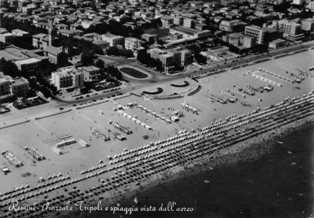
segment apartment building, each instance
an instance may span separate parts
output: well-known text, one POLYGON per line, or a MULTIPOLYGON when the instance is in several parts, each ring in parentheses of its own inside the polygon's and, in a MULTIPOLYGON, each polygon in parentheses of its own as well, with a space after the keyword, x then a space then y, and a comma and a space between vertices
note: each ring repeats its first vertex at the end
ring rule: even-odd
POLYGON ((58 70, 52 73, 51 78, 52 83, 56 86, 58 90, 64 88, 81 88, 84 84, 84 74, 83 72, 76 69, 75 67, 71 66, 69 67, 59 68, 58 70))
POLYGON ((126 49, 128 49, 133 50, 131 51, 137 50, 141 48, 141 40, 140 40, 136 38, 131 37, 127 37, 126 39, 125 37, 125 41, 124 45, 126 49))
POLYGON ((125 37, 116 35, 109 33, 104 34, 102 36, 102 40, 108 42, 109 42, 110 46, 113 46, 124 45, 124 38, 125 37))
POLYGON ((0 71, 0 98, 5 98, 14 96, 19 97, 21 97, 26 96, 26 95, 29 90, 29 84, 28 80, 23 77, 13 79, 9 76, 7 76, 3 75, 0 71))
POLYGON ((101 71, 98 67, 92 66, 84 66, 82 67, 76 68, 84 74, 84 81, 91 82, 95 82, 99 81, 100 76, 101 72, 101 71))
POLYGON ((264 39, 266 31, 266 29, 264 28, 259 27, 259 26, 252 25, 250 26, 246 26, 245 29, 244 34, 252 37, 256 39, 257 44, 262 44, 264 43, 264 39))
POLYGON ((310 32, 314 30, 314 19, 312 18, 306 18, 308 19, 304 19, 301 24, 301 28, 303 31, 307 31, 310 32))
POLYGON ((12 95, 19 97, 21 97, 26 96, 26 95, 29 90, 29 84, 28 80, 23 77, 21 77, 13 80, 11 84, 11 91, 12 95))

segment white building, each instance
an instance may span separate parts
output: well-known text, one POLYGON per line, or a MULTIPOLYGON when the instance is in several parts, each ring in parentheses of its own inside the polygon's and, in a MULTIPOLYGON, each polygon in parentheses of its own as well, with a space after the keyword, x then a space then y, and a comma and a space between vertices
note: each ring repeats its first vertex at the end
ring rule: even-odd
POLYGON ((302 39, 303 37, 304 39, 304 35, 301 31, 301 24, 297 23, 293 21, 285 20, 281 20, 277 23, 279 24, 279 28, 282 32, 283 30, 283 37, 290 41, 297 41, 302 39))
POLYGON ((245 29, 244 34, 248 36, 252 37, 256 39, 257 44, 262 44, 264 43, 264 39, 266 30, 265 29, 258 26, 252 25, 250 26, 246 26, 245 29))
POLYGON ((136 38, 128 37, 126 38, 125 39, 125 43, 124 45, 126 49, 128 49, 133 50, 131 51, 137 50, 141 48, 141 40, 140 40, 136 38))
POLYGON ((278 20, 279 30, 283 31, 283 33, 287 34, 296 35, 300 33, 301 31, 301 24, 299 24, 293 21, 285 20, 280 20, 279 22, 278 20))
POLYGON ((312 18, 306 18, 308 19, 304 19, 302 22, 302 24, 301 29, 305 31, 313 31, 314 29, 314 19, 312 18))
POLYGON ((110 46, 124 45, 124 38, 125 37, 116 35, 109 33, 104 34, 102 36, 102 40, 105 41, 109 42, 110 46))
POLYGON ((62 88, 81 88, 84 84, 84 74, 83 72, 78 70, 74 67, 73 66, 69 66, 69 67, 60 68, 56 71, 52 73, 51 77, 52 83, 56 86, 58 90, 62 88))
POLYGON ((244 23, 239 20, 230 20, 232 21, 226 20, 222 20, 219 25, 219 29, 223 31, 230 32, 232 32, 238 29, 240 28, 238 27, 244 26, 244 23))
POLYGON ((86 66, 82 67, 79 67, 78 70, 82 72, 84 75, 84 81, 90 82, 94 82, 99 81, 100 75, 101 74, 101 70, 97 67, 93 66, 86 66))

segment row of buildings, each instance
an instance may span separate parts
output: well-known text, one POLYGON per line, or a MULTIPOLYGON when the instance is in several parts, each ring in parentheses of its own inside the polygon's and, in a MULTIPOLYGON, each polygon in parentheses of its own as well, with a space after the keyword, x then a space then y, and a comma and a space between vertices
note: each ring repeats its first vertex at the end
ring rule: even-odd
MULTIPOLYGON (((46 60, 53 64, 57 64, 60 62, 61 54, 65 51, 63 51, 62 47, 55 47, 51 45, 51 35, 42 33, 40 34, 31 35, 32 39, 32 44, 35 49, 31 50, 22 49, 17 47, 12 46, 8 46, 7 51, 2 52, 2 57, 0 53, 0 58, 3 58, 7 60, 14 61, 19 61, 20 65, 26 64, 30 64, 30 62, 39 62, 46 60), (37 61, 35 59, 31 60, 26 60, 31 58, 36 58, 37 61), (7 54, 10 53, 10 55, 7 54)), ((17 38, 19 40, 24 40, 23 36, 29 35, 29 33, 25 31, 19 29, 15 29, 9 32, 4 28, 0 28, 0 41, 6 45, 11 43, 13 38, 17 38)))
POLYGON ((174 65, 180 65, 184 66, 188 65, 192 63, 193 59, 191 51, 187 49, 177 50, 164 50, 157 48, 152 48, 154 49, 150 49, 147 51, 151 58, 160 60, 163 65, 163 67, 168 68, 174 65))
POLYGON ((271 25, 262 27, 255 25, 246 25, 243 32, 235 32, 223 35, 222 40, 228 43, 239 48, 251 48, 258 44, 263 45, 267 45, 271 48, 276 48, 286 41, 291 42, 296 42, 301 40, 305 37, 305 33, 313 32, 314 28, 314 18, 308 18, 298 22, 291 20, 285 19, 277 21, 272 21, 271 25))
POLYGON ((99 68, 92 66, 82 67, 78 67, 71 66, 67 67, 60 68, 56 71, 51 73, 51 82, 56 86, 58 90, 66 88, 81 88, 84 86, 84 82, 95 82, 99 81, 100 77, 101 71, 99 68))

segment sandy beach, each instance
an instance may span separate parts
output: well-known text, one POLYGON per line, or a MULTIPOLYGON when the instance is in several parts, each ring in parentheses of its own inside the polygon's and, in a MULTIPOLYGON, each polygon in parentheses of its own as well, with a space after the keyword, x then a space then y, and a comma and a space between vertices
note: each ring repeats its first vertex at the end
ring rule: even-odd
MULTIPOLYGON (((1 115, 2 120, 0 131, 0 138, 3 143, 0 146, 1 153, 9 151, 22 163, 23 167, 14 167, 5 157, 1 156, 1 165, 9 168, 11 172, 0 176, 3 185, 0 186, 2 208, 9 206, 11 201, 16 199, 31 204, 42 205, 50 199, 55 204, 84 200, 87 204, 94 204, 101 200, 106 204, 123 199, 133 198, 136 193, 166 182, 213 167, 259 158, 272 149, 271 144, 284 134, 295 130, 306 122, 313 120, 312 113, 313 101, 311 91, 314 87, 313 72, 308 70, 313 65, 314 51, 310 50, 290 56, 287 56, 195 80, 191 79, 181 79, 175 82, 176 87, 169 81, 153 84, 148 88, 138 90, 131 94, 85 107, 77 106, 53 113, 18 111, 20 118, 15 114, 1 115), (161 86, 163 96, 179 95, 179 98, 157 99, 141 92, 158 90, 161 86), (37 162, 24 148, 31 147, 46 158, 37 162), (125 134, 111 125, 112 121, 131 130, 133 134, 125 134), (75 142, 57 149, 64 154, 58 155, 55 148, 57 144, 70 139, 75 142), (279 87, 274 86, 272 91, 266 91, 265 87, 269 85, 271 81, 283 84, 279 87), (269 80, 265 81, 254 77, 247 72, 255 72, 269 80), (250 86, 254 88, 254 96, 242 92, 250 86), (294 84, 282 77, 291 79, 302 78, 302 82, 294 84), (212 100, 210 96, 225 99, 225 104, 212 100), (199 112, 193 113, 182 106, 183 103, 199 112), (8 127, 11 116, 15 116, 13 124, 8 127), (117 135, 124 135, 127 140, 120 140, 117 135), (238 98, 235 103, 230 102, 230 98, 238 98), (274 74, 264 73, 260 69, 269 71, 274 74), (294 114, 301 117, 294 121, 294 114), (168 124, 162 118, 172 120, 168 124), (128 106, 134 102, 136 106, 128 106), (85 142, 89 146, 83 146, 85 142)), ((9 217, 13 214, 21 216, 32 216, 30 211, 14 212, 4 209, 3 217, 9 217)), ((38 212, 36 216, 55 216, 62 213, 54 211, 38 212)))

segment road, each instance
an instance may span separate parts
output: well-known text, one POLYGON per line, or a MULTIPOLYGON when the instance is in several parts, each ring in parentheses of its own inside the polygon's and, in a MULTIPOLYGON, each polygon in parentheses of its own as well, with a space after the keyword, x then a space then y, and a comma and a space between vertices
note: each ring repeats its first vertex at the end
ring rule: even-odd
MULTIPOLYGON (((295 51, 301 49, 306 49, 310 48, 314 46, 314 41, 296 45, 282 48, 270 51, 271 52, 256 55, 252 55, 230 59, 225 61, 222 61, 212 64, 209 66, 197 71, 193 71, 183 72, 178 74, 172 75, 166 75, 155 72, 143 66, 138 66, 142 69, 149 71, 153 76, 151 79, 139 81, 131 80, 129 82, 127 88, 120 91, 115 91, 97 95, 98 96, 92 96, 88 98, 74 101, 63 102, 60 106, 67 106, 67 104, 71 105, 75 103, 87 102, 95 100, 109 96, 115 95, 119 92, 126 93, 131 92, 136 90, 154 85, 157 83, 159 84, 184 78, 191 77, 199 75, 210 72, 214 75, 216 70, 221 70, 243 65, 248 63, 272 57, 278 55, 295 51)), ((129 64, 134 66, 139 65, 134 59, 126 59, 117 57, 113 57, 102 55, 100 56, 113 61, 117 61, 116 66, 121 65, 129 64)))
MULTIPOLYGON (((21 110, 16 110, 15 108, 11 108, 12 112, 0 115, 2 122, 7 122, 17 120, 21 120, 34 117, 39 115, 48 114, 57 111, 61 108, 65 110, 73 107, 79 104, 83 104, 88 103, 106 98, 119 93, 126 93, 133 92, 140 89, 158 84, 162 84, 170 81, 174 81, 180 79, 188 77, 195 77, 204 73, 215 74, 217 70, 221 70, 226 69, 237 66, 263 59, 273 57, 277 55, 292 52, 301 49, 309 49, 314 47, 314 41, 290 47, 283 48, 271 51, 272 52, 257 55, 245 56, 245 57, 230 59, 230 60, 218 62, 207 67, 201 70, 196 71, 184 72, 174 75, 167 75, 156 73, 151 70, 148 71, 154 74, 153 78, 148 80, 142 81, 129 81, 128 85, 125 89, 106 93, 102 93, 98 95, 83 99, 70 101, 65 101, 61 99, 57 100, 53 100, 46 104, 21 110)), ((137 64, 135 60, 129 59, 124 59, 106 56, 104 57, 113 60, 118 60, 117 65, 131 64, 132 65, 137 64)), ((140 66, 142 69, 146 67, 140 66)))

